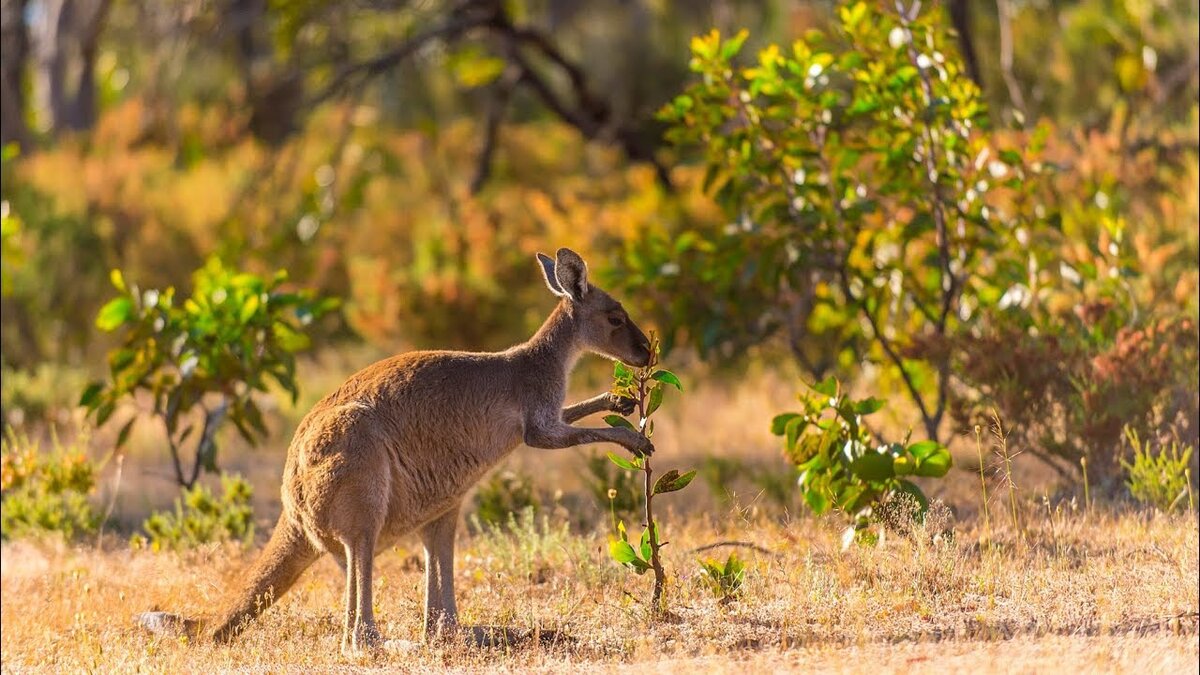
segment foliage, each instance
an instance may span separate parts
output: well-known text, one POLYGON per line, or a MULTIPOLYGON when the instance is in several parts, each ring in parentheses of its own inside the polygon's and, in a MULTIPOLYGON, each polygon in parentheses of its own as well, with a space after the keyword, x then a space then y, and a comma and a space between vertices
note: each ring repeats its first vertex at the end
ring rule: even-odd
MULTIPOLYGON (((621 469, 642 472, 644 479, 645 526, 636 550, 630 542, 624 521, 616 522, 617 536, 609 540, 609 553, 611 558, 641 575, 648 571, 654 571, 654 583, 650 608, 655 616, 667 611, 664 594, 665 574, 659 551, 663 544, 661 530, 653 514, 653 496, 683 490, 695 477, 697 472, 693 470, 682 473, 675 469, 664 472, 656 481, 652 481, 653 473, 649 456, 639 456, 628 460, 610 452, 607 456, 610 461, 621 469)), ((672 386, 682 393, 682 383, 674 373, 657 367, 660 347, 657 335, 651 332, 651 360, 646 366, 634 370, 617 361, 614 368, 613 393, 621 397, 635 399, 639 422, 636 426, 620 415, 613 414, 605 417, 605 421, 613 427, 629 429, 647 438, 652 438, 655 425, 650 418, 662 404, 666 386, 672 386)))
POLYGON ((0 407, 4 414, 4 423, 13 427, 29 429, 41 424, 47 425, 68 423, 76 410, 78 402, 78 393, 87 385, 88 375, 85 369, 56 362, 44 361, 29 369, 10 368, 6 365, 0 369, 0 407))
POLYGON ((1005 324, 963 343, 954 369, 974 390, 959 394, 951 413, 961 427, 984 423, 993 407, 1010 423, 1013 443, 1045 459, 1072 479, 1082 457, 1103 478, 1115 477, 1120 469, 1122 428, 1127 426, 1139 435, 1154 435, 1171 428, 1191 439, 1197 434, 1198 360, 1197 342, 1200 334, 1193 318, 1160 319, 1140 326, 1123 326, 1109 334, 1096 318, 1064 318, 1061 324, 1080 326, 1075 330, 1035 332, 1005 324))
POLYGON ((481 525, 497 527, 507 524, 513 516, 529 510, 536 514, 539 504, 530 477, 526 474, 509 471, 502 471, 495 474, 478 488, 474 498, 476 515, 481 525))
MULTIPOLYGON (((145 391, 153 397, 153 416, 164 422, 178 484, 189 489, 196 483, 201 469, 216 473, 216 432, 227 418, 251 445, 268 432, 254 392, 268 392, 268 381, 274 381, 295 399, 299 393, 295 379, 295 353, 308 347, 307 325, 338 305, 333 299, 318 300, 309 292, 287 292, 282 287, 288 276, 282 270, 269 280, 247 273, 236 273, 214 258, 194 274, 192 297, 177 303, 174 288, 140 291, 136 285, 128 284, 119 270, 112 271, 111 280, 119 295, 99 310, 95 326, 107 332, 124 329, 121 346, 109 353, 110 380, 89 385, 79 401, 102 426, 112 415, 119 404, 145 391), (179 449, 196 431, 195 410, 203 415, 190 474, 185 474, 179 449)), ((126 422, 117 436, 117 448, 125 443, 136 417, 126 422)))
POLYGON ((909 478, 918 477, 941 478, 947 474, 953 462, 948 448, 935 441, 876 443, 862 418, 883 409, 884 403, 874 398, 852 399, 832 377, 810 386, 812 393, 800 396, 803 412, 778 414, 772 421, 771 433, 785 438, 785 454, 800 470, 799 485, 806 504, 818 515, 835 508, 846 514, 853 524, 846 534, 863 538, 873 536, 869 529, 878 516, 879 504, 899 493, 906 493, 916 500, 918 517, 928 508, 928 500, 921 489, 909 478))
POLYGON ((176 499, 174 511, 158 511, 151 514, 142 524, 143 534, 134 535, 132 544, 137 547, 147 546, 154 551, 185 549, 212 542, 236 541, 248 546, 253 537, 254 527, 251 503, 252 489, 249 483, 239 475, 222 473, 220 478, 221 494, 217 496, 201 483, 187 489, 176 499))
POLYGON ((737 598, 740 594, 746 571, 745 563, 737 556, 736 552, 731 552, 725 562, 712 559, 706 559, 700 562, 704 582, 716 597, 720 599, 723 603, 727 603, 737 598))
POLYGON ((1143 442, 1134 429, 1127 427, 1123 431, 1132 453, 1132 460, 1120 460, 1126 474, 1126 484, 1131 494, 1138 502, 1149 505, 1163 512, 1170 512, 1182 504, 1192 506, 1195 501, 1189 499, 1191 492, 1189 464, 1196 447, 1189 445, 1181 446, 1177 440, 1159 445, 1155 453, 1150 441, 1143 442))
POLYGON ((9 428, 0 453, 0 488, 2 492, 0 531, 5 539, 45 532, 57 533, 68 539, 95 531, 102 520, 87 500, 95 485, 96 466, 87 458, 84 448, 87 443, 82 438, 66 446, 59 444, 57 436, 53 438, 54 450, 43 453, 37 443, 9 428))
POLYGON ((661 113, 676 144, 701 148, 707 169, 705 180, 733 222, 723 228, 695 229, 683 233, 649 232, 626 248, 632 286, 651 284, 673 297, 670 308, 675 331, 687 325, 692 343, 706 351, 725 345, 731 353, 783 330, 799 363, 817 376, 835 365, 847 371, 864 357, 887 368, 919 410, 928 438, 938 440, 950 379, 948 354, 913 353, 920 342, 962 332, 1025 274, 1015 233, 1038 237, 1045 220, 1034 215, 1032 198, 1041 165, 1034 162, 1045 133, 1033 134, 1022 151, 1005 146, 987 130, 986 110, 976 85, 965 76, 940 12, 887 12, 870 2, 841 3, 833 32, 813 31, 786 49, 768 45, 751 68, 734 65, 748 35, 724 39, 716 32, 693 40, 691 67, 698 79, 661 113), (655 274, 674 259, 671 275, 655 274))

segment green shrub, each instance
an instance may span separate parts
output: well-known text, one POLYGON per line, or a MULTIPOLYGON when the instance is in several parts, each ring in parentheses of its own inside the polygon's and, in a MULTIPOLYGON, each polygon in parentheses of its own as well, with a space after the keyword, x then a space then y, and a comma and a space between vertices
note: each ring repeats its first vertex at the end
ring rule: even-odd
POLYGON ((914 512, 919 519, 929 506, 923 491, 908 477, 944 477, 953 463, 948 448, 935 441, 877 443, 862 422, 862 417, 879 411, 885 403, 874 398, 856 400, 849 397, 835 378, 830 378, 810 386, 812 393, 799 395, 804 411, 777 415, 772 422, 771 433, 785 438, 786 455, 800 470, 799 483, 805 502, 818 515, 837 508, 853 521, 843 542, 847 544, 855 538, 869 540, 874 537, 871 526, 881 521, 880 505, 899 499, 899 493, 906 493, 915 501, 914 512))
POLYGON ((245 479, 235 474, 221 474, 222 493, 219 498, 203 485, 197 485, 183 492, 182 496, 176 499, 174 512, 162 511, 154 513, 143 522, 144 535, 135 535, 132 542, 136 546, 147 546, 153 551, 185 549, 206 543, 229 540, 249 544, 253 536, 254 527, 251 503, 252 489, 245 479))
POLYGON ((706 559, 700 562, 703 575, 702 579, 712 593, 724 603, 731 602, 740 594, 746 571, 745 563, 737 556, 735 552, 731 552, 724 563, 711 559, 706 559))
MULTIPOLYGON (((119 270, 112 270, 111 281, 120 294, 99 310, 95 325, 106 332, 125 328, 122 344, 108 355, 110 380, 89 385, 79 401, 103 425, 121 403, 134 400, 141 392, 153 396, 153 415, 164 423, 176 480, 181 487, 192 489, 201 471, 218 472, 216 432, 227 419, 251 445, 267 433, 263 416, 253 395, 267 390, 271 379, 296 399, 295 353, 309 347, 308 328, 314 320, 337 306, 336 300, 315 298, 311 293, 285 291, 286 272, 280 271, 268 280, 252 274, 235 272, 214 258, 194 274, 192 297, 177 303, 174 289, 139 291, 136 285, 128 284, 119 270), (196 446, 191 470, 184 469, 180 450, 189 440, 196 446)), ((135 417, 119 431, 117 447, 126 441, 135 417)))
POLYGON ((38 444, 10 429, 4 441, 0 455, 0 474, 2 482, 2 505, 0 509, 0 532, 5 540, 43 532, 56 532, 68 539, 96 531, 102 518, 91 507, 88 497, 95 485, 96 468, 83 451, 85 444, 83 438, 68 446, 61 445, 55 435, 53 442, 54 450, 48 453, 41 451, 38 444))
POLYGON ((1160 445, 1155 452, 1150 441, 1142 442, 1134 428, 1126 427, 1124 431, 1125 437, 1132 451, 1132 461, 1122 459, 1121 463, 1127 474, 1126 483, 1133 497, 1139 502, 1153 507, 1163 512, 1170 512, 1182 505, 1187 505, 1191 493, 1189 463, 1195 449, 1191 446, 1181 446, 1177 440, 1167 445, 1160 445))
POLYGON ((530 477, 526 474, 509 471, 501 471, 482 483, 474 497, 475 513, 479 523, 484 526, 500 527, 508 524, 516 516, 527 510, 536 514, 540 505, 535 493, 530 477))

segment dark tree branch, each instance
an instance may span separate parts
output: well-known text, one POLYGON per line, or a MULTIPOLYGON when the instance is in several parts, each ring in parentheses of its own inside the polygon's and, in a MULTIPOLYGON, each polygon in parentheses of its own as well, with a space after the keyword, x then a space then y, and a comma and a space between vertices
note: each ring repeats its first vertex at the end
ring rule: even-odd
POLYGON ((982 87, 983 83, 976 50, 974 44, 973 33, 971 23, 971 12, 972 0, 951 0, 948 4, 949 14, 958 39, 959 48, 969 76, 976 84, 982 87))
POLYGON ((470 193, 478 194, 491 176, 494 156, 497 148, 499 132, 510 101, 512 92, 521 74, 514 68, 509 68, 495 86, 488 107, 484 131, 484 139, 470 185, 470 193))

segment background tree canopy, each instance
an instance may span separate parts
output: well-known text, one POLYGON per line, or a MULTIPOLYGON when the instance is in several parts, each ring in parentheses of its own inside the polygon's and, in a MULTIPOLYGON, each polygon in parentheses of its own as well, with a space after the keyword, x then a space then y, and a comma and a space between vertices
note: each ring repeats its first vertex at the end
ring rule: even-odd
MULTIPOLYGON (((1082 438, 1048 421, 1023 427, 1043 455, 1067 459, 1117 442, 1111 420, 1170 418, 1162 394, 1129 395, 1133 382, 1113 382, 1107 371, 1194 334, 1197 309, 1197 9, 1187 0, 954 1, 896 8, 848 3, 719 1, 463 2, 212 0, 3 0, 4 368, 32 372, 42 363, 90 364, 114 344, 91 321, 110 296, 108 272, 116 267, 141 287, 191 289, 191 273, 211 256, 264 277, 286 268, 291 282, 345 302, 314 327, 324 345, 503 347, 529 334, 546 301, 529 264, 533 251, 567 245, 581 250, 663 330, 667 349, 684 347, 717 366, 783 353, 813 377, 862 378, 908 399, 932 439, 965 427, 990 405, 1033 419, 1091 420, 1082 438), (1012 363, 983 358, 980 348, 1008 344, 1012 363)), ((1163 364, 1170 391, 1195 389, 1195 368, 1163 364)))

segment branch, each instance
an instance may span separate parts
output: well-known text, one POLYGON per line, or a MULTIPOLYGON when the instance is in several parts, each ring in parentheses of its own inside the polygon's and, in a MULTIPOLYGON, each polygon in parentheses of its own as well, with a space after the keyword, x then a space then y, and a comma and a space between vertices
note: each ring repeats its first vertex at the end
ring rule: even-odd
POLYGON ((496 84, 488 108, 484 131, 484 139, 477 162, 475 172, 470 183, 470 194, 478 194, 491 176, 493 159, 498 143, 499 131, 514 88, 519 79, 519 72, 510 67, 505 73, 502 80, 496 84))
POLYGON ((318 105, 338 95, 356 84, 361 85, 368 79, 389 70, 416 53, 427 44, 437 39, 452 39, 473 28, 482 26, 493 20, 493 16, 482 14, 473 15, 454 16, 442 24, 410 38, 396 47, 367 61, 351 64, 340 69, 325 88, 308 101, 310 107, 318 105))

